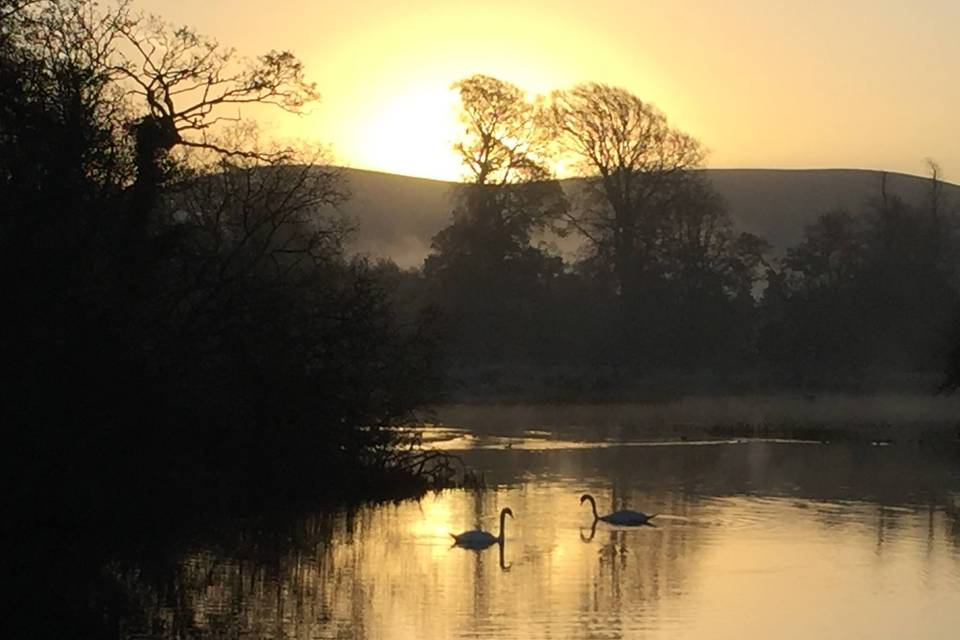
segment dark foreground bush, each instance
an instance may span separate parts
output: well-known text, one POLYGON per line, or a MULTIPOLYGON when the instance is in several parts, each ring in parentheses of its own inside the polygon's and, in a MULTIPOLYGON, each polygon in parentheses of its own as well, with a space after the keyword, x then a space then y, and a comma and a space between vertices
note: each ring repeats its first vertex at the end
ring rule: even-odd
POLYGON ((0 293, 5 311, 0 318, 1 420, 7 434, 0 458, 5 490, 4 532, 22 540, 40 529, 63 532, 61 538, 99 534, 103 539, 193 516, 318 504, 387 492, 416 493, 437 479, 412 450, 398 454, 402 440, 392 426, 409 421, 431 385, 434 349, 428 320, 419 317, 398 323, 376 268, 345 256, 342 245, 350 225, 331 208, 347 195, 338 175, 287 149, 265 148, 247 128, 230 134, 216 127, 222 108, 255 101, 294 112, 317 96, 293 55, 274 51, 248 63, 195 34, 131 15, 124 5, 103 11, 87 0, 0 3, 0 293), (203 94, 188 89, 197 85, 211 88, 203 94))

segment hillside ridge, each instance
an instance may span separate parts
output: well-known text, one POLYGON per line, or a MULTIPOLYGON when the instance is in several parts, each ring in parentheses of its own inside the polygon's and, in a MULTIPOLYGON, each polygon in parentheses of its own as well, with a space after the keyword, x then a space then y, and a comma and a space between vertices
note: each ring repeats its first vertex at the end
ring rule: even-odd
MULTIPOLYGON (((872 199, 880 197, 882 180, 886 174, 888 196, 896 195, 911 203, 921 203, 930 189, 930 178, 900 173, 866 169, 803 169, 722 168, 703 169, 725 201, 736 229, 764 237, 778 254, 802 240, 804 227, 810 224, 821 214, 841 207, 854 213, 864 210, 872 199)), ((340 168, 350 187, 352 198, 340 208, 355 220, 358 229, 351 245, 356 252, 375 257, 388 257, 403 267, 418 267, 429 252, 431 238, 449 222, 452 208, 452 188, 458 183, 362 169, 340 168)), ((960 204, 960 185, 943 182, 945 200, 952 205, 960 204)), ((571 185, 580 179, 572 178, 562 181, 571 185)))

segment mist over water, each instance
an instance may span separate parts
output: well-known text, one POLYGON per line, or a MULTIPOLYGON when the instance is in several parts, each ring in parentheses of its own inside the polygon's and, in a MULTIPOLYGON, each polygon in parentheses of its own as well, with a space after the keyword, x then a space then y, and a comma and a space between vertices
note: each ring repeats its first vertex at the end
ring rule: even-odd
POLYGON ((674 441, 651 446, 612 442, 602 431, 576 439, 545 438, 545 431, 529 428, 524 439, 489 430, 464 436, 462 428, 426 434, 429 442, 443 442, 483 479, 479 488, 448 490, 421 499, 311 516, 275 529, 240 524, 224 530, 220 541, 201 543, 171 558, 155 555, 146 564, 129 557, 109 565, 105 575, 137 604, 121 623, 127 637, 415 638, 494 637, 653 637, 676 638, 808 637, 949 638, 960 621, 960 458, 956 447, 873 446, 869 443, 821 444, 758 441, 674 441), (496 534, 499 509, 509 506, 517 516, 506 521, 505 543, 480 552, 451 547, 450 534, 479 526, 496 534), (595 494, 601 513, 625 507, 658 514, 655 527, 617 528, 593 520, 588 506, 577 503, 583 492, 595 494))
MULTIPOLYGON (((602 402, 587 404, 541 403, 505 404, 459 404, 441 406, 425 418, 439 425, 469 425, 466 438, 475 438, 474 443, 508 443, 510 438, 534 439, 533 447, 562 446, 556 439, 625 444, 669 441, 694 437, 765 437, 823 441, 839 440, 920 442, 924 440, 957 440, 960 436, 960 398, 917 393, 825 394, 693 395, 646 403, 624 402, 602 402)), ((455 440, 463 433, 441 429, 430 432, 442 447, 451 439, 453 447, 468 446, 455 440)))

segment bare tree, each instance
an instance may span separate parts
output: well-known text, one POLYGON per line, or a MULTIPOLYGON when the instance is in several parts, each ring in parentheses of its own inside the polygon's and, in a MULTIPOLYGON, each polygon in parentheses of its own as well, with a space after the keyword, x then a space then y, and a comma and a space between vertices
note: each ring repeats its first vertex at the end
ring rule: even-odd
POLYGON ((302 63, 288 51, 270 51, 253 60, 238 60, 234 51, 185 27, 173 27, 156 18, 128 15, 123 5, 116 21, 117 34, 121 39, 112 68, 120 78, 128 82, 131 94, 141 97, 146 111, 140 126, 154 128, 157 137, 153 142, 161 148, 170 148, 174 145, 201 148, 228 155, 253 155, 254 151, 221 147, 207 135, 221 122, 239 121, 238 108, 251 105, 268 105, 297 114, 309 103, 319 98, 315 84, 305 80, 302 63))
POLYGON ((541 180, 549 177, 549 172, 544 161, 546 142, 534 121, 536 106, 526 98, 521 89, 510 83, 488 76, 478 74, 454 83, 451 87, 459 91, 462 106, 461 119, 466 128, 463 139, 454 145, 470 175, 471 181, 477 184, 507 184, 530 180, 541 180))
POLYGON ((664 209, 679 190, 688 183, 684 174, 701 166, 705 155, 701 145, 692 137, 669 126, 665 115, 656 108, 623 89, 602 84, 591 83, 579 85, 570 90, 556 92, 552 95, 548 123, 563 154, 572 158, 580 174, 588 178, 587 194, 592 198, 569 214, 569 223, 589 240, 597 254, 609 256, 621 295, 630 298, 636 294, 636 274, 648 268, 660 238, 664 209))
POLYGON ((253 148, 227 145, 220 134, 224 126, 241 122, 241 108, 273 107, 295 114, 320 97, 314 83, 305 80, 302 63, 289 51, 270 51, 254 59, 242 59, 232 50, 185 27, 175 27, 155 17, 134 13, 128 0, 105 6, 91 0, 40 0, 13 2, 11 11, 19 11, 25 28, 19 30, 30 47, 43 50, 38 59, 58 61, 60 67, 44 70, 49 74, 62 73, 62 69, 82 69, 90 76, 81 83, 85 91, 99 89, 100 122, 113 122, 127 134, 117 136, 135 162, 132 209, 145 214, 155 207, 159 186, 171 176, 173 149, 193 150, 211 154, 269 161, 292 159, 292 149, 280 148, 264 152, 253 148))
POLYGON ((534 340, 542 324, 532 320, 535 302, 562 268, 562 261, 541 246, 534 246, 534 233, 545 230, 566 211, 565 193, 552 177, 547 154, 549 139, 537 120, 540 106, 514 85, 488 76, 475 75, 454 84, 462 103, 461 118, 465 128, 456 149, 464 163, 464 183, 457 186, 453 221, 432 238, 432 251, 424 263, 424 272, 431 285, 433 299, 457 325, 457 347, 480 358, 498 359, 512 350, 521 351, 534 340), (500 304, 490 305, 495 298, 500 304))
POLYGON ((267 263, 283 274, 322 255, 339 255, 346 222, 319 211, 347 197, 338 172, 317 165, 318 152, 260 143, 250 122, 240 120, 239 108, 262 105, 297 113, 319 97, 313 84, 305 80, 301 63, 288 52, 270 52, 254 60, 239 60, 234 52, 185 28, 175 28, 158 19, 133 13, 128 1, 102 6, 92 0, 6 0, 13 9, 3 15, 20 56, 31 63, 15 67, 47 101, 71 137, 63 146, 82 149, 83 176, 120 197, 110 199, 110 207, 95 206, 90 234, 78 234, 89 246, 92 237, 109 237, 112 257, 123 262, 129 288, 176 253, 187 262, 176 280, 190 299, 214 300, 225 287, 267 263), (81 116, 97 125, 91 128, 81 116))
MULTIPOLYGON (((352 228, 344 217, 327 213, 347 198, 338 170, 319 165, 322 155, 310 163, 290 165, 278 161, 268 162, 259 158, 230 156, 219 157, 212 166, 203 167, 199 175, 166 197, 167 224, 187 230, 181 259, 183 263, 178 278, 183 294, 208 305, 231 287, 252 274, 281 283, 294 274, 343 255, 343 241, 352 228)), ((248 142, 244 146, 258 154, 271 155, 256 143, 248 142)), ((251 141, 254 135, 249 133, 242 136, 251 141)))
POLYGON ((467 182, 461 190, 462 205, 460 215, 473 225, 487 230, 493 241, 499 236, 504 240, 526 245, 532 229, 543 228, 567 209, 563 191, 551 180, 552 174, 548 164, 549 138, 538 124, 539 106, 528 100, 523 91, 514 85, 485 75, 474 75, 452 85, 459 91, 462 105, 461 118, 465 126, 464 137, 455 145, 467 173, 467 182))
POLYGON ((682 283, 696 287, 703 284, 704 275, 717 272, 724 268, 733 240, 733 227, 721 197, 699 174, 687 173, 683 181, 677 181, 676 192, 661 212, 663 220, 659 251, 667 269, 682 283))

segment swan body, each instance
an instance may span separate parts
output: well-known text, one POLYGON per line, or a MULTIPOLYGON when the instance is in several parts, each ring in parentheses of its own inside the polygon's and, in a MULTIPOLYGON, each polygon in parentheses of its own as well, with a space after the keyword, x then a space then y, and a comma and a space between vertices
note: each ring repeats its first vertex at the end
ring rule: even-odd
POLYGON ((500 538, 486 531, 477 529, 468 531, 458 534, 451 534, 455 541, 455 545, 469 548, 485 548, 499 542, 500 538))
POLYGON ((646 513, 630 510, 621 510, 608 514, 602 516, 598 514, 595 499, 590 494, 584 494, 580 499, 581 504, 587 501, 590 502, 595 521, 600 520, 618 526, 635 526, 650 525, 649 521, 658 514, 644 514, 646 513))
POLYGON ((454 541, 453 545, 471 549, 484 549, 496 543, 502 544, 504 537, 504 525, 507 514, 513 519, 513 514, 510 508, 503 508, 500 513, 500 524, 499 535, 495 536, 489 532, 478 529, 468 531, 457 534, 450 534, 454 541))

